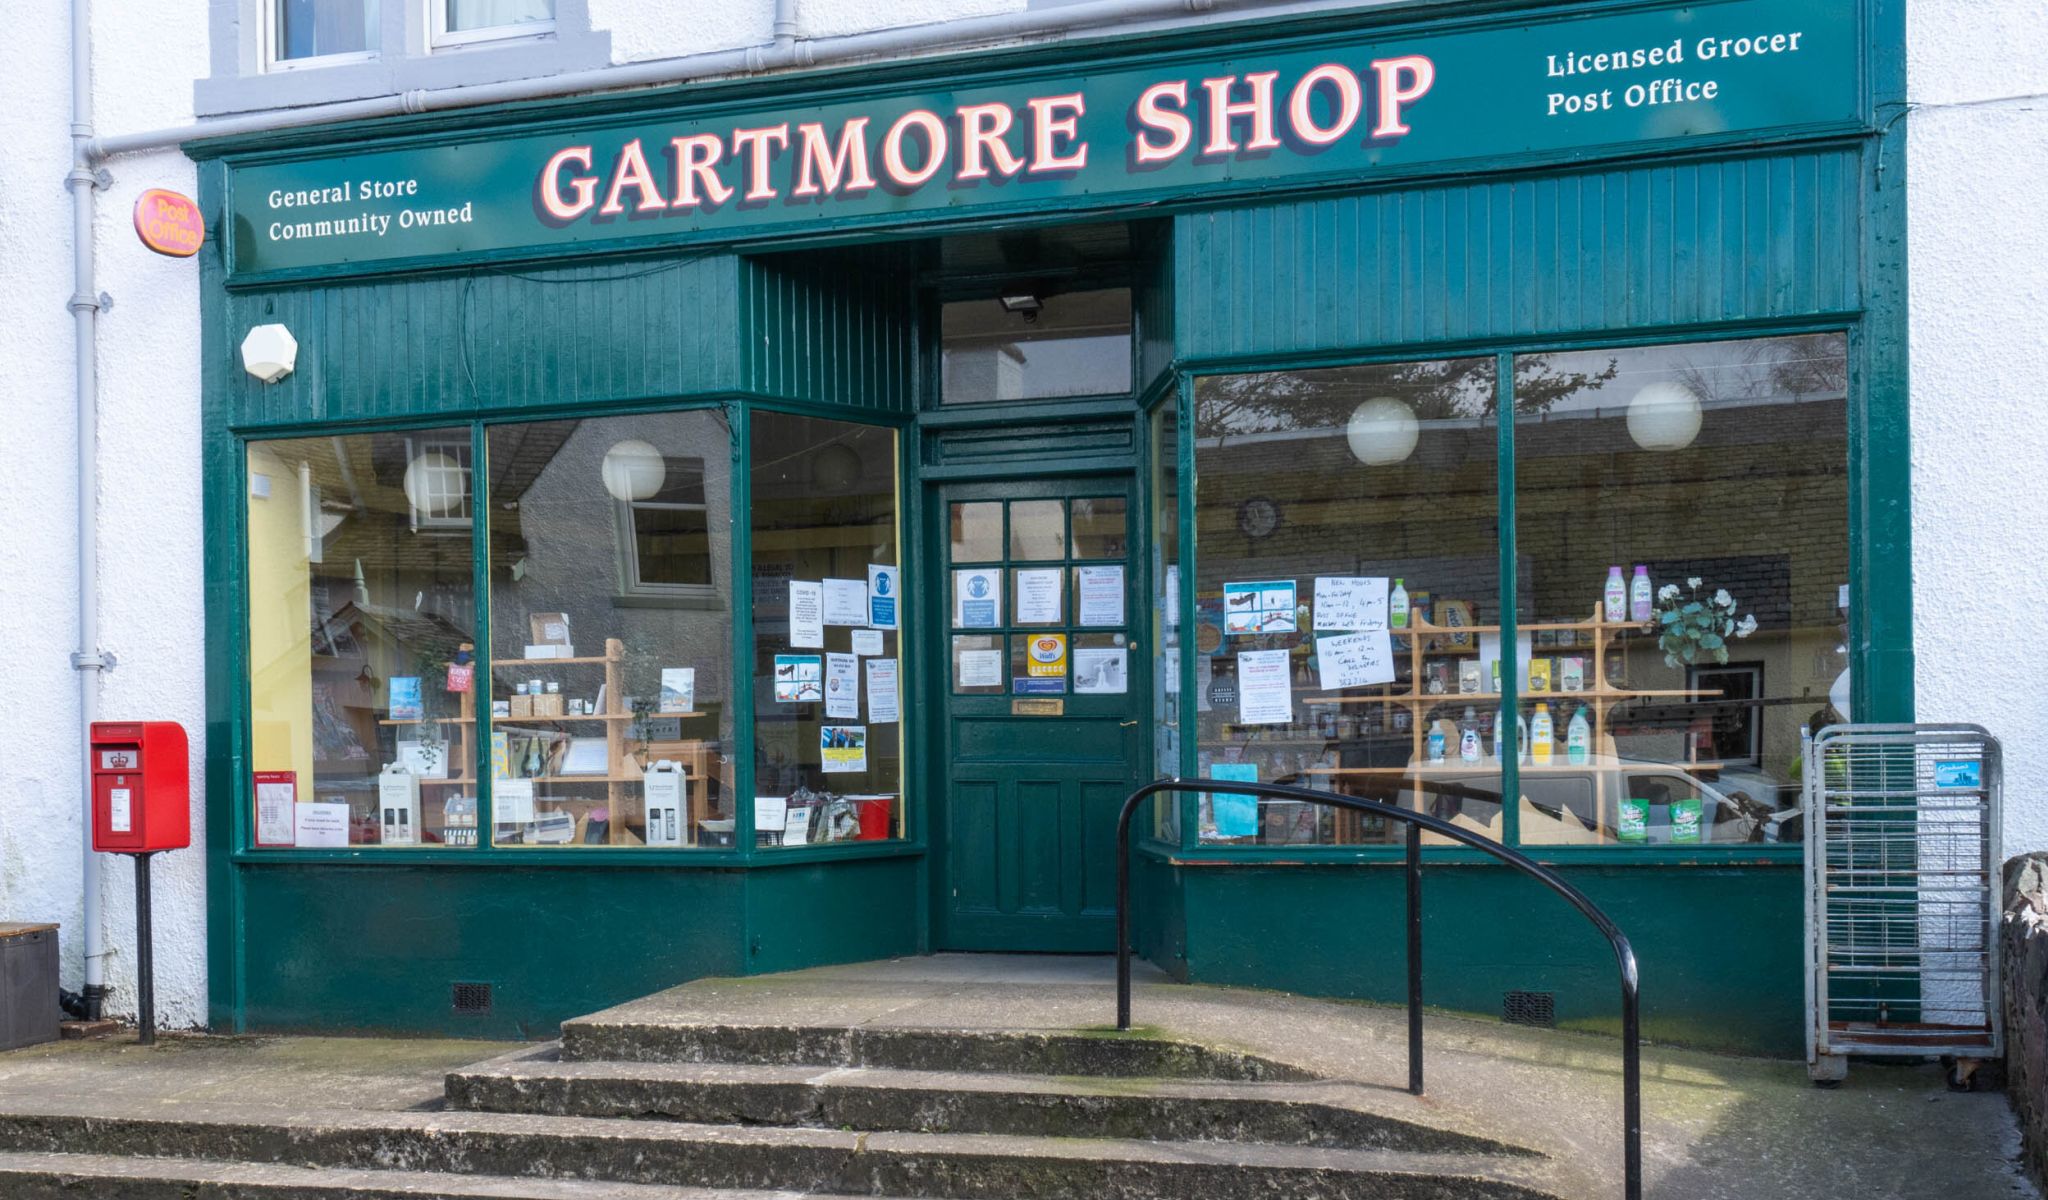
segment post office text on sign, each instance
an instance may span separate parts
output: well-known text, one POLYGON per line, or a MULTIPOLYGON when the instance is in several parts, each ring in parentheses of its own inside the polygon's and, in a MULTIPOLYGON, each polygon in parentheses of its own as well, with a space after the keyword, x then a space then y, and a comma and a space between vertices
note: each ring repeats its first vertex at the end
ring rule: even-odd
MULTIPOLYGON (((1088 102, 1084 92, 1028 98, 1020 105, 999 102, 960 104, 949 114, 914 108, 879 130, 866 115, 845 119, 832 130, 817 121, 675 135, 653 151, 638 137, 610 152, 604 168, 595 144, 565 146, 550 155, 537 178, 536 205, 550 223, 714 209, 737 197, 745 205, 781 198, 822 202, 883 189, 906 194, 942 178, 949 184, 1074 173, 1088 167, 1091 148, 1077 131, 1088 102)), ((1363 74, 1336 62, 1314 67, 1282 89, 1278 71, 1157 82, 1144 90, 1130 108, 1126 169, 1135 174, 1193 155, 1201 159, 1270 152, 1290 145, 1313 151, 1365 130, 1361 140, 1384 142, 1410 133, 1405 110, 1428 94, 1437 77, 1433 61, 1424 55, 1375 59, 1363 74)))

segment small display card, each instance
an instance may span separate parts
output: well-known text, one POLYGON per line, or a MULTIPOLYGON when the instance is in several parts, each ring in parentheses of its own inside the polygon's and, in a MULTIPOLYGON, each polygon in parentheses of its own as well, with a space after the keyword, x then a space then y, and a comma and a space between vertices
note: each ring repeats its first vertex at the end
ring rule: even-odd
POLYGON ((1225 582, 1223 595, 1225 632, 1231 635, 1249 635, 1296 632, 1298 628, 1296 583, 1291 580, 1225 582))
POLYGON ((530 779, 499 779, 493 783, 492 794, 493 822, 498 825, 516 825, 530 823, 534 818, 534 782, 530 779))
POLYGON ((1122 626, 1125 621, 1125 573, 1122 564, 1081 566, 1077 569, 1078 581, 1078 623, 1083 626, 1098 627, 1122 626))
POLYGON ((289 771, 276 772, 256 772, 253 776, 256 820, 255 825, 255 845, 260 846, 288 847, 295 845, 294 812, 296 797, 296 773, 289 771))
POLYGON ((659 712, 680 714, 694 712, 694 668, 663 668, 661 672, 661 688, 659 700, 659 712))
POLYGON ((1352 631, 1388 628, 1389 580, 1384 577, 1319 577, 1315 579, 1313 627, 1317 631, 1352 631))
POLYGON ((349 843, 349 822, 350 808, 348 804, 316 802, 296 804, 294 845, 301 848, 345 848, 349 843))
POLYGON ((1320 686, 1326 691, 1393 682, 1396 676, 1390 633, 1384 628, 1376 630, 1323 637, 1316 639, 1316 653, 1320 686))
POLYGON ((825 657, 825 714, 827 718, 857 720, 859 716, 859 658, 852 654, 828 653, 825 657))
POLYGON ((813 581, 792 581, 789 586, 789 643, 792 648, 809 648, 822 649, 824 645, 823 585, 813 581))
POLYGON ((866 581, 858 579, 836 579, 828 578, 823 581, 823 620, 826 625, 840 625, 863 626, 869 624, 868 587, 866 581))
POLYGON ((973 650, 958 652, 958 687, 997 687, 1003 684, 1003 653, 999 650, 973 650))
POLYGON ((879 656, 884 653, 884 635, 882 630, 865 628, 851 630, 851 650, 857 656, 868 657, 879 656))

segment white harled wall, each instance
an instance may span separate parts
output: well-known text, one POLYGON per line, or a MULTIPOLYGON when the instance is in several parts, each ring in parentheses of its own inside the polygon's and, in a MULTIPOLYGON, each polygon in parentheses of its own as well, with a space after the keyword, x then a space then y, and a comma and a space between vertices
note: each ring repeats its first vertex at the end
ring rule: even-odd
POLYGON ((2005 850, 2009 854, 2048 848, 2048 644, 2035 620, 2048 606, 2043 560, 2048 553, 2048 56, 2048 6, 2037 0, 1916 0, 1908 5, 1908 251, 1911 324, 1914 596, 1918 718, 1986 724, 2003 742, 2006 766, 2005 850))
MULTIPOLYGON (((2007 741, 2009 852, 2048 846, 2048 639, 2036 637, 2027 614, 2041 603, 2035 548, 2048 545, 2048 333, 2048 186, 2048 62, 2023 48, 2048 46, 2048 13, 2034 0, 1913 0, 1909 13, 1911 274, 1917 642, 1922 718, 1981 720, 2007 741)), ((63 922, 65 986, 81 984, 75 679, 67 659, 76 645, 70 215, 63 179, 69 160, 68 23, 63 0, 0 0, 15 66, 0 113, 0 297, 0 408, 13 446, 0 480, 0 628, 6 631, 8 735, 0 743, 0 919, 63 922)), ((102 319, 99 429, 102 644, 120 658, 102 688, 104 717, 179 719, 193 734, 195 798, 204 733, 197 268, 144 251, 128 224, 134 195, 150 185, 192 191, 193 170, 179 153, 117 159, 98 225, 99 285, 115 302, 102 319)), ((95 0, 97 129, 111 135, 189 121, 193 81, 207 71, 207 0, 95 0)), ((770 37, 772 0, 728 0, 716 5, 646 0, 588 0, 593 25, 610 33, 617 62, 743 46, 770 37)), ((168 1027, 201 1025, 206 1013, 203 868, 197 849, 161 860, 156 873, 159 1014, 168 1027)), ((815 37, 1015 10, 1024 0, 799 0, 800 31, 815 37)), ((113 1010, 134 1011, 130 868, 118 860, 104 876, 113 1010)))

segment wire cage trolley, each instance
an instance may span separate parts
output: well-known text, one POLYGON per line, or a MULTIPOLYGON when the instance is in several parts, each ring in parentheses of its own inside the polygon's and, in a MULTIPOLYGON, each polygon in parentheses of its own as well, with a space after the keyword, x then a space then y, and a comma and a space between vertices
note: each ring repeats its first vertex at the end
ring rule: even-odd
POLYGON ((2000 743, 1976 725, 1835 725, 1814 734, 1804 753, 1808 1066, 1811 1079, 1825 1087, 1845 1078, 1848 1055, 1945 1059, 1956 1085, 1965 1086, 1979 1063, 2002 1056, 1998 950, 2001 782, 2000 743))

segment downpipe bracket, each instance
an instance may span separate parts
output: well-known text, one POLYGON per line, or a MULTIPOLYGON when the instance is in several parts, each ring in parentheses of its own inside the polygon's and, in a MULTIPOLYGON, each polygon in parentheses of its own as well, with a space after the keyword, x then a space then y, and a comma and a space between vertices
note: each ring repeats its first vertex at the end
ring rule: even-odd
POLYGON ((69 657, 74 670, 83 671, 90 670, 106 672, 114 670, 118 664, 116 656, 110 651, 102 650, 94 654, 89 654, 82 652, 75 652, 69 657))

